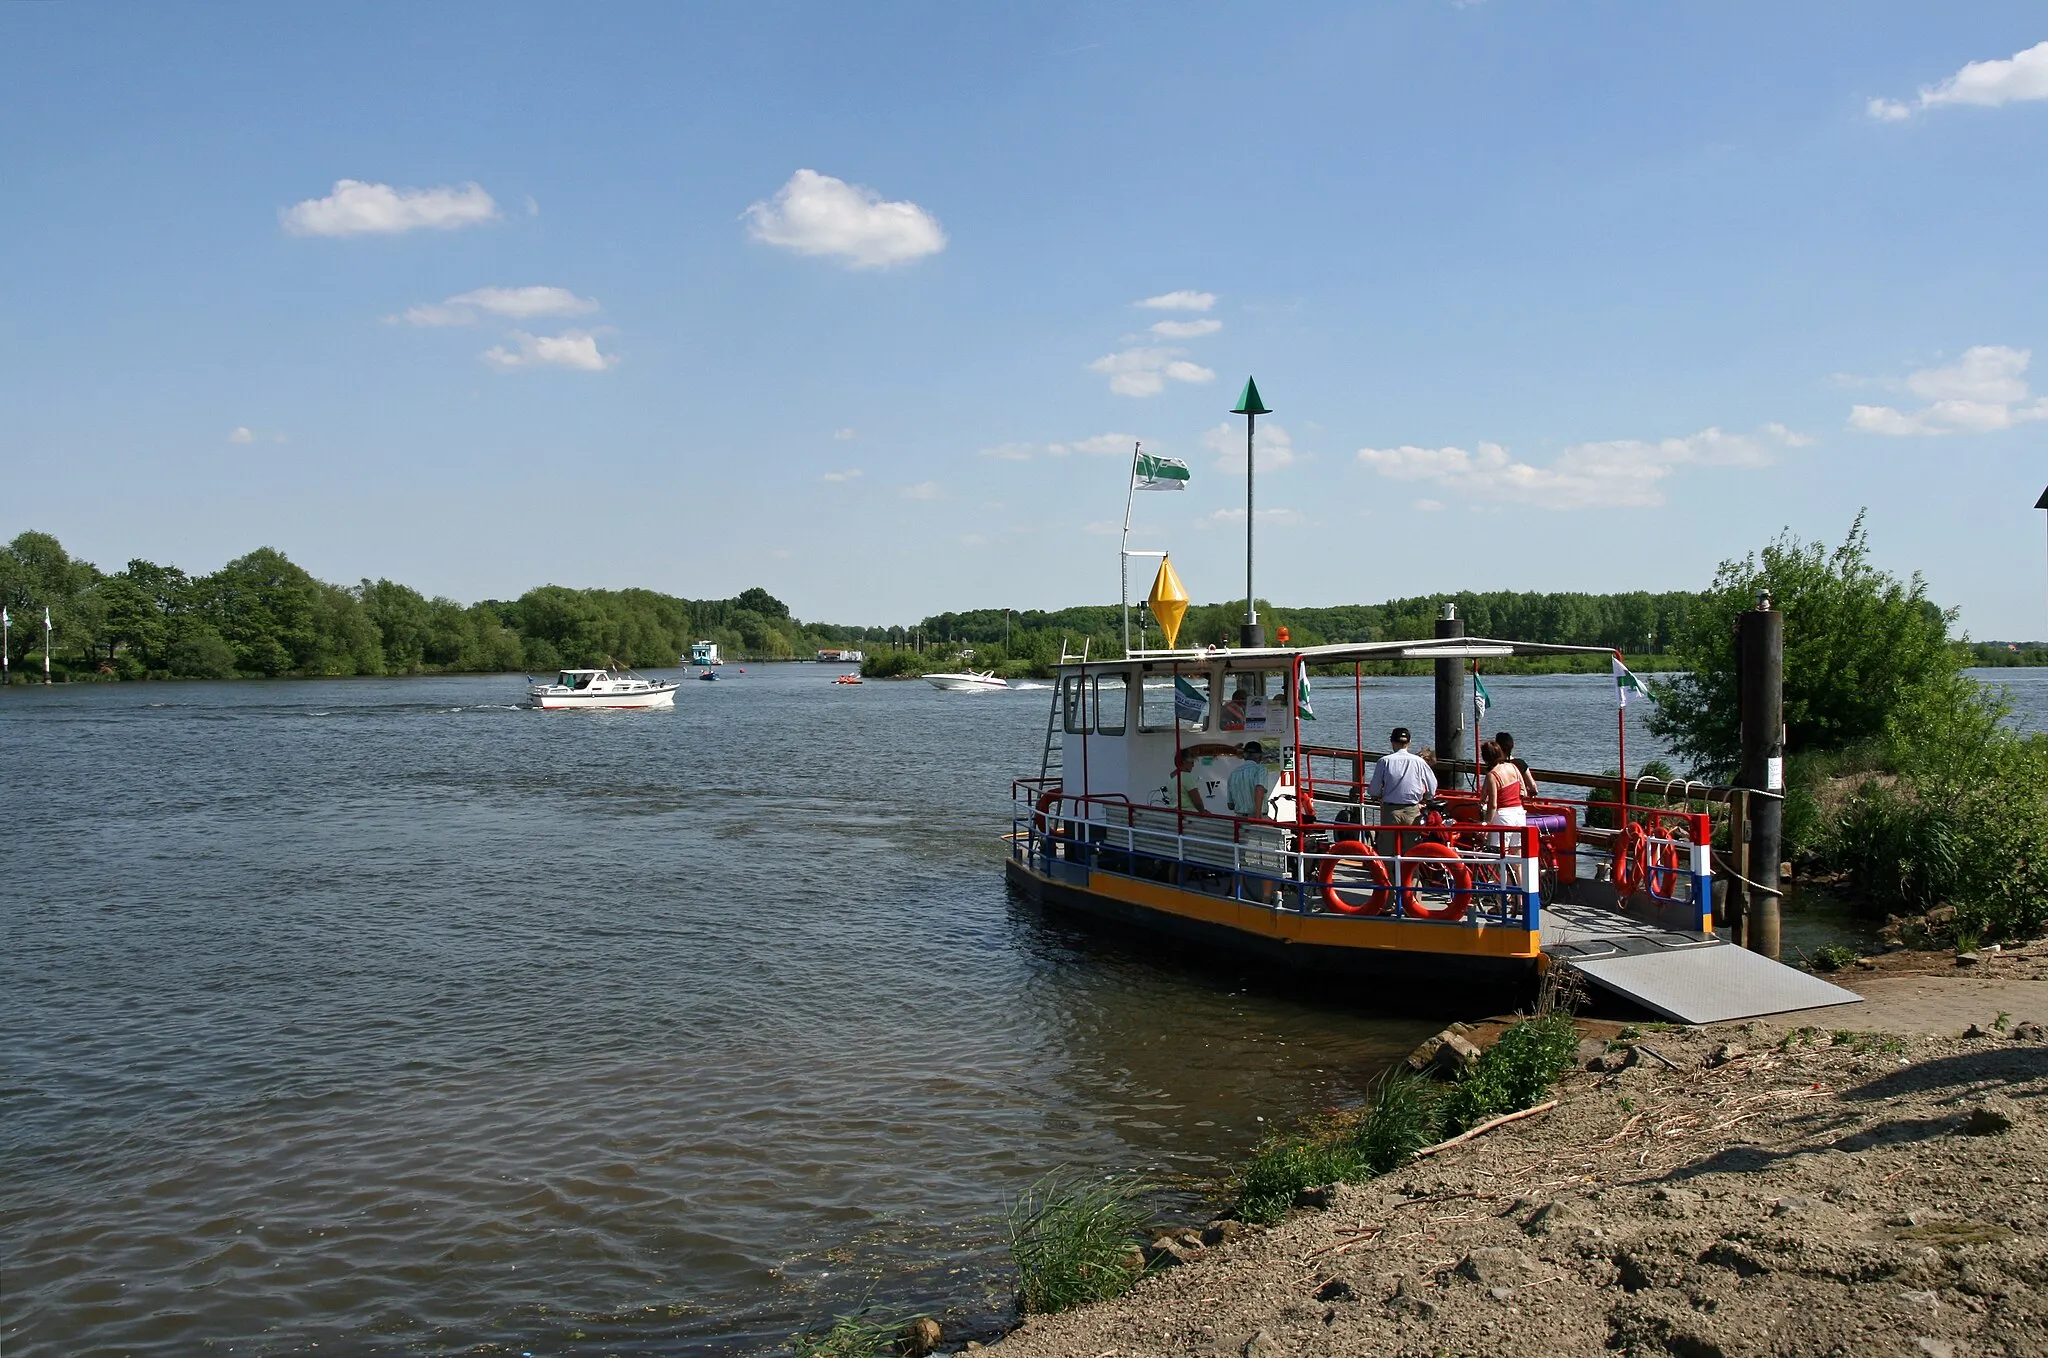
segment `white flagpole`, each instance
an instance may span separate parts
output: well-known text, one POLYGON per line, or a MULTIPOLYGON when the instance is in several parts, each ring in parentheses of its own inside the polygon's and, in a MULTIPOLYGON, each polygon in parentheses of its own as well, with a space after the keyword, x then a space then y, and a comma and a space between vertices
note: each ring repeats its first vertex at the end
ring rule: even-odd
POLYGON ((1129 558, 1128 539, 1131 522, 1136 478, 1142 441, 1134 441, 1134 449, 1127 486, 1127 500, 1120 547, 1120 592, 1123 650, 1127 656, 1130 649, 1128 617, 1128 562, 1129 558))

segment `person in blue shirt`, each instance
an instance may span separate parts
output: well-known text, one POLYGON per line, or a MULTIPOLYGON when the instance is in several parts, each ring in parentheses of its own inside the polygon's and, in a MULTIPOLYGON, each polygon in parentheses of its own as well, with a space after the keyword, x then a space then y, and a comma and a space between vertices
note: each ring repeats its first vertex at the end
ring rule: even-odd
POLYGON ((1236 816, 1262 819, 1268 815, 1272 778, 1262 763, 1262 746, 1257 742, 1246 742, 1238 752, 1243 762, 1229 775, 1226 794, 1229 810, 1236 816))
MULTIPOLYGON (((1409 750, 1411 736, 1407 727, 1395 727, 1389 735, 1389 753, 1377 760, 1366 787, 1366 796, 1380 803, 1380 823, 1384 826, 1411 826, 1420 824, 1422 805, 1437 794, 1438 784, 1433 770, 1423 758, 1409 750)), ((1381 829, 1377 836, 1377 849, 1384 856, 1392 856, 1408 845, 1399 843, 1399 833, 1392 829, 1381 829)))

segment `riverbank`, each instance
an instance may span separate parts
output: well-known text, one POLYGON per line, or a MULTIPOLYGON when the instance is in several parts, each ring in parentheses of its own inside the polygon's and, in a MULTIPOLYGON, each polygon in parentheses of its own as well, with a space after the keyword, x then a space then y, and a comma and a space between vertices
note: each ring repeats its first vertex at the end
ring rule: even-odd
POLYGON ((1845 979, 1866 993, 1864 1004, 1706 1031, 1584 1023, 1583 1065, 1557 1088, 1558 1106, 1364 1185, 1335 1188, 1279 1226, 1198 1252, 1111 1304, 1029 1321, 998 1345, 999 1358, 1139 1358, 1146 1355, 1514 1354, 1613 1350, 1642 1354, 2044 1352, 2048 1258, 2048 1051, 2036 1013, 2009 1007, 2048 986, 2048 946, 2037 942, 1958 969, 1952 956, 1897 954, 1845 979), (1907 1031, 1878 1033, 1863 1024, 1898 1020, 1907 1031))

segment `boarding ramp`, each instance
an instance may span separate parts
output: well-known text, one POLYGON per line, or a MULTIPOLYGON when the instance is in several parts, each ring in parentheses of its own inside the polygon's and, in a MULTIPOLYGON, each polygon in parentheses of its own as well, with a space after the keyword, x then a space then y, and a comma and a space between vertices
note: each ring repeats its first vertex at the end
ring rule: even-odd
POLYGON ((1593 984, 1676 1022, 1703 1024, 1858 1002, 1860 995, 1704 933, 1645 927, 1643 922, 1598 906, 1555 904, 1543 908, 1541 945, 1553 964, 1570 966, 1593 984))

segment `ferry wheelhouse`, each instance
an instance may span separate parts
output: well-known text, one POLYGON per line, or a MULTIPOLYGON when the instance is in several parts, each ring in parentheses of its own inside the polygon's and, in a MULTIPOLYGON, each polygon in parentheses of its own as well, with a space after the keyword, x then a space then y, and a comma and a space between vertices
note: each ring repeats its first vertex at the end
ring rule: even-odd
POLYGON ((1712 826, 1705 810, 1628 805, 1625 783, 1618 802, 1532 798, 1525 826, 1480 824, 1480 794, 1459 788, 1458 766, 1439 763, 1440 791, 1416 824, 1387 824, 1366 790, 1379 753, 1365 748, 1364 663, 1396 659, 1464 663, 1472 657, 1610 653, 1593 649, 1463 637, 1438 641, 1132 652, 1122 659, 1063 661, 1054 687, 1038 774, 1014 780, 1006 879, 1027 898, 1181 936, 1239 956, 1318 970, 1376 973, 1411 980, 1525 984, 1558 960, 1666 1016, 1698 1022, 1851 1001, 1855 995, 1724 942, 1715 935, 1712 826), (1351 701, 1359 735, 1350 749, 1316 744, 1301 713, 1310 670, 1351 675, 1355 697, 1327 680, 1316 701, 1351 701))

